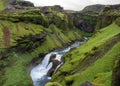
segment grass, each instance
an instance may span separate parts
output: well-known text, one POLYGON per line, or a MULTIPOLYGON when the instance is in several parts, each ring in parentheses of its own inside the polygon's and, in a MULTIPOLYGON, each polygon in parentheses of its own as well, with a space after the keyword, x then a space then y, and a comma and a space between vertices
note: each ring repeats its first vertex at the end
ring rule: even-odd
POLYGON ((3 35, 3 31, 1 31, 5 28, 9 28, 8 29, 10 32, 10 46, 12 46, 16 45, 16 39, 20 39, 20 37, 22 37, 32 35, 41 34, 42 30, 43 32, 43 27, 39 25, 31 24, 27 24, 19 22, 21 23, 14 23, 7 21, 0 21, 0 40, 1 40, 0 44, 0 48, 5 48, 6 46, 4 45, 4 41, 3 37, 4 39, 3 35), (4 28, 3 26, 4 24, 4 28))
POLYGON ((70 29, 67 33, 63 33, 62 30, 61 30, 55 26, 53 25, 50 26, 50 27, 46 29, 47 33, 46 39, 44 43, 40 46, 33 51, 35 52, 32 52, 32 54, 35 58, 37 54, 38 55, 40 53, 46 53, 50 51, 51 50, 62 47, 63 45, 71 42, 72 41, 79 39, 80 40, 82 36, 80 35, 76 35, 75 37, 74 33, 79 34, 79 32, 71 30, 70 29))
MULTIPOLYGON (((85 70, 81 72, 78 71, 71 75, 69 74, 77 68, 78 69, 80 69, 79 66, 80 62, 82 62, 86 57, 87 59, 86 55, 87 53, 91 55, 94 55, 93 48, 97 47, 96 48, 100 49, 102 48, 101 46, 105 45, 107 41, 111 39, 116 35, 120 33, 120 27, 113 23, 107 27, 100 30, 84 44, 68 53, 64 56, 65 62, 62 66, 58 71, 56 74, 54 74, 51 81, 54 81, 61 82, 62 85, 65 86, 65 83, 72 81, 74 81, 73 82, 72 86, 78 86, 82 83, 86 81, 88 81, 93 82, 93 83, 98 85, 99 86, 110 86, 111 80, 111 73, 115 60, 119 58, 118 56, 120 48, 120 43, 116 44, 113 48, 100 59, 97 60, 94 64, 90 66, 85 70), (102 82, 103 79, 104 81, 106 77, 109 80, 107 81, 102 82), (97 75, 98 77, 95 80, 95 78, 97 75), (105 78, 104 76, 105 74, 105 78), (65 74, 67 75, 64 75, 65 74), (100 84, 102 85, 99 85, 100 84)), ((92 56, 88 56, 91 57, 92 60, 92 56)), ((87 62, 86 64, 88 64, 87 62)))
POLYGON ((3 0, 0 0, 0 11, 3 11, 5 6, 3 5, 5 4, 3 0))
MULTIPOLYGON (((81 39, 81 35, 78 35, 79 34, 76 30, 73 34, 73 30, 69 30, 68 33, 62 33, 64 32, 55 26, 56 25, 51 25, 49 28, 45 28, 39 25, 32 24, 28 23, 27 24, 25 23, 20 22, 18 23, 14 23, 7 21, 0 21, 0 23, 2 24, 9 29, 10 32, 11 46, 16 45, 15 40, 18 39, 19 39, 24 36, 29 37, 32 33, 32 35, 41 34, 44 30, 46 33, 45 39, 43 43, 38 45, 37 47, 30 52, 26 51, 23 53, 18 53, 14 51, 7 56, 6 60, 2 60, 0 61, 0 65, 4 66, 0 72, 0 85, 3 86, 29 86, 33 83, 32 82, 29 75, 30 68, 31 67, 26 65, 30 64, 33 59, 39 56, 40 53, 45 54, 55 49, 63 46, 63 44, 66 44, 71 42, 72 41, 77 39, 81 39), (75 33, 78 34, 74 36, 75 33)), ((2 29, 4 29, 2 25, 1 24, 0 26, 0 34, 1 40, 3 40, 3 36, 2 29)), ((0 45, 1 50, 0 51, 4 52, 2 48, 4 48, 4 41, 2 42, 0 42, 1 47, 0 45)), ((36 61, 36 63, 40 63, 41 59, 38 61, 36 61)), ((23 44, 19 47, 24 47, 25 45, 23 44)), ((24 41, 27 39, 21 39, 24 41)), ((34 42, 35 45, 38 42, 34 42)), ((19 50, 22 51, 22 49, 19 50)), ((31 40, 30 38, 29 40, 31 40)))
POLYGON ((104 84, 104 86, 110 86, 111 84, 111 78, 112 74, 111 71, 113 70, 114 66, 116 60, 119 59, 120 49, 120 42, 118 43, 104 56, 100 59, 96 61, 93 65, 89 67, 84 71, 81 73, 76 74, 72 76, 67 77, 65 78, 70 78, 70 77, 74 79, 75 81, 72 86, 77 86, 77 85, 86 81, 88 81, 92 82, 94 79, 94 83, 99 85, 100 84, 104 84), (94 78, 97 77, 97 79, 94 78))
POLYGON ((20 85, 24 86, 27 86, 31 84, 30 81, 31 83, 30 78, 30 77, 28 73, 26 73, 27 71, 25 67, 21 61, 18 61, 14 63, 12 67, 10 67, 6 68, 5 77, 7 77, 7 78, 4 85, 2 86, 22 86, 20 85))
POLYGON ((63 68, 64 71, 68 71, 69 69, 69 71, 75 68, 75 67, 79 62, 81 60, 84 58, 85 58, 85 53, 87 52, 91 53, 90 52, 92 53, 92 48, 97 47, 104 44, 105 42, 117 34, 120 33, 120 28, 119 30, 120 26, 119 28, 114 22, 113 24, 101 30, 91 38, 90 37, 89 41, 78 48, 70 53, 72 55, 71 59, 72 58, 67 64, 67 62, 61 67, 61 71, 63 68), (72 63, 76 63, 74 65, 70 64, 72 63), (114 27, 114 31, 112 30, 114 27), (66 67, 70 67, 70 69, 68 68, 66 67), (71 67, 72 66, 72 69, 71 67))

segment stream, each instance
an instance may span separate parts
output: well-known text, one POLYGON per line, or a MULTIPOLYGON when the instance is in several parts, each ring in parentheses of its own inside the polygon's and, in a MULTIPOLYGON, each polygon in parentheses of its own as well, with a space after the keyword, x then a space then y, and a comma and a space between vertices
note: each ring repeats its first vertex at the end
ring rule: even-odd
POLYGON ((46 83, 50 81, 51 77, 47 76, 48 71, 52 68, 53 64, 52 62, 49 62, 51 55, 54 55, 52 54, 56 55, 56 58, 54 58, 62 63, 58 65, 54 72, 56 72, 59 67, 63 64, 62 60, 62 56, 66 53, 70 51, 70 49, 75 48, 79 46, 85 42, 86 42, 87 38, 85 37, 84 36, 83 41, 79 42, 81 41, 77 41, 70 46, 64 49, 54 51, 47 54, 39 65, 36 66, 31 70, 30 75, 33 81, 33 85, 36 86, 45 86, 46 83))

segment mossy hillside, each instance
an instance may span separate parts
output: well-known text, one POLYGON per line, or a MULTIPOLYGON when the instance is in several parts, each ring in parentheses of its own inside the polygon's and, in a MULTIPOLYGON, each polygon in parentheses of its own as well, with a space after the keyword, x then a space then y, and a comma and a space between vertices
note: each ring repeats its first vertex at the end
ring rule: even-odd
POLYGON ((70 21, 67 15, 61 12, 57 12, 53 11, 50 13, 48 13, 46 17, 48 18, 48 23, 50 24, 54 24, 59 28, 64 30, 73 29, 73 26, 71 24, 70 22, 74 22, 72 20, 70 21), (70 25, 72 26, 70 27, 69 28, 70 25))
POLYGON ((32 35, 41 34, 42 30, 43 32, 43 27, 39 25, 38 25, 27 23, 18 22, 20 23, 14 23, 7 21, 0 21, 0 38, 1 36, 0 41, 1 41, 0 44, 0 48, 5 48, 8 46, 5 46, 5 41, 6 43, 5 39, 8 38, 10 40, 9 47, 11 46, 15 46, 17 44, 16 41, 16 40, 21 38, 22 37, 32 35), (9 36, 8 34, 9 32, 9 36))
MULTIPOLYGON (((91 58, 94 54, 93 50, 92 52, 93 48, 97 47, 95 48, 101 49, 100 46, 105 44, 106 42, 119 33, 120 33, 120 27, 118 26, 114 23, 109 26, 103 29, 102 29, 96 33, 93 37, 88 40, 87 43, 86 43, 82 45, 78 48, 70 52, 64 56, 65 60, 65 62, 61 68, 59 69, 57 73, 53 75, 52 80, 53 81, 59 80, 56 82, 62 82, 62 86, 63 85, 65 86, 65 82, 66 83, 70 81, 73 81, 73 86, 77 86, 77 85, 86 81, 89 79, 86 74, 85 77, 83 73, 82 77, 84 79, 79 80, 79 82, 76 80, 78 79, 81 77, 80 75, 77 77, 80 77, 76 79, 74 78, 73 79, 74 75, 75 72, 75 76, 78 73, 79 74, 80 68, 78 68, 80 63, 85 59, 87 53, 90 53, 92 55, 91 58), (73 74, 70 76, 70 72, 71 74, 73 71, 73 74), (76 74, 75 70, 78 69, 76 74)), ((90 79, 92 82, 91 76, 90 79)), ((112 60, 113 62, 114 64, 114 60, 112 60)), ((97 69, 92 70, 94 71, 97 69)), ((111 69, 109 72, 112 71, 111 69)), ((105 68, 104 66, 103 70, 105 68)), ((115 53, 114 51, 113 53, 115 53)), ((89 74, 91 74, 90 72, 89 74)), ((99 69, 99 66, 98 67, 99 69)))
MULTIPOLYGON (((117 5, 113 6, 107 6, 103 9, 104 10, 100 12, 99 15, 97 22, 96 29, 104 28, 105 27, 109 25, 113 22, 119 17, 120 17, 120 12, 118 7, 116 7, 117 5)), ((118 4, 118 6, 119 6, 119 5, 118 4)))
POLYGON ((74 79, 75 82, 74 82, 72 86, 75 86, 80 84, 86 81, 94 82, 93 83, 94 85, 103 86, 111 86, 112 76, 112 71, 114 67, 115 61, 119 59, 120 42, 118 43, 110 50, 109 51, 108 53, 101 58, 97 60, 94 64, 89 67, 84 71, 80 73, 74 74, 76 75, 66 77, 66 79, 74 79))
POLYGON ((5 2, 2 0, 0 0, 1 4, 0 2, 0 12, 4 10, 5 6, 5 2))
POLYGON ((33 10, 27 10, 29 11, 25 10, 25 12, 23 9, 23 12, 11 12, 10 14, 8 13, 5 14, 1 13, 0 15, 0 19, 3 20, 7 20, 13 22, 26 22, 24 23, 28 22, 26 23, 32 23, 39 24, 43 26, 47 26, 46 27, 48 26, 47 22, 48 24, 46 16, 38 10, 37 11, 35 7, 33 10))
POLYGON ((68 17, 65 13, 53 11, 52 10, 49 14, 49 12, 46 14, 43 13, 39 10, 41 9, 36 8, 32 8, 32 10, 27 10, 29 11, 25 10, 21 11, 23 12, 11 12, 9 15, 8 13, 4 14, 0 14, 0 19, 3 20, 7 20, 13 22, 21 22, 30 23, 39 24, 47 28, 48 28, 50 24, 55 24, 58 28, 66 30, 71 29, 74 27, 73 23, 73 19, 68 17))
POLYGON ((45 30, 47 33, 46 39, 44 43, 40 46, 34 50, 35 51, 31 53, 34 55, 38 55, 40 53, 46 53, 57 48, 64 47, 66 45, 68 45, 72 42, 76 40, 80 40, 82 37, 82 35, 80 35, 80 31, 79 33, 77 29, 75 30, 64 31, 58 28, 54 25, 53 24, 49 26, 50 27, 45 29, 45 30))
MULTIPOLYGON (((0 60, 0 66, 3 67, 1 71, 0 69, 1 76, 0 83, 1 86, 18 86, 22 84, 22 86, 30 86, 32 82, 30 76, 29 77, 29 72, 31 67, 30 67, 32 60, 38 58, 36 62, 33 64, 37 64, 40 63, 40 62, 43 57, 39 57, 40 54, 45 54, 57 48, 64 47, 62 46, 68 45, 72 42, 76 40, 80 40, 82 36, 80 34, 78 31, 79 30, 74 30, 64 31, 58 28, 54 25, 50 25, 49 28, 45 28, 39 25, 37 25, 29 23, 24 23, 20 22, 18 23, 14 23, 7 21, 1 21, 2 25, 1 26, 1 38, 3 41, 3 36, 2 29, 5 29, 2 27, 7 27, 10 32, 10 40, 14 40, 15 41, 10 41, 11 45, 12 46, 16 45, 15 47, 15 49, 13 49, 12 48, 10 52, 11 53, 7 52, 0 57, 5 60, 0 60), (18 43, 17 43, 16 39, 20 39, 21 42, 27 39, 21 39, 21 37, 27 37, 29 38, 29 35, 33 35, 33 36, 37 34, 42 34, 44 30, 45 34, 46 33, 45 39, 42 44, 38 45, 40 44, 36 41, 31 44, 35 45, 33 44, 38 44, 36 48, 31 48, 32 51, 25 51, 21 53, 16 52, 17 50, 14 50, 16 49, 20 49, 19 50, 20 51, 24 51, 22 50, 28 45, 30 44, 28 42, 27 45, 23 46, 21 46, 25 43, 23 42, 23 44, 19 45, 19 48, 16 48, 18 43), (14 70, 14 72, 11 71, 14 70), (11 78, 12 76, 12 80, 11 78)), ((3 49, 4 44, 4 40, 3 43, 1 43, 3 49)), ((32 43, 31 39, 29 39, 32 43)), ((4 50, 3 53, 5 53, 5 52, 4 50)))
POLYGON ((14 52, 12 53, 5 52, 7 53, 4 52, 4 58, 3 56, 1 60, 0 58, 0 64, 1 62, 0 66, 2 69, 0 71, 0 85, 3 86, 17 86, 15 85, 19 86, 23 85, 21 86, 32 86, 32 81, 29 74, 29 67, 27 65, 29 64, 27 63, 30 59, 31 58, 32 60, 32 56, 29 55, 31 54, 27 53, 23 55, 24 54, 18 54, 14 52))

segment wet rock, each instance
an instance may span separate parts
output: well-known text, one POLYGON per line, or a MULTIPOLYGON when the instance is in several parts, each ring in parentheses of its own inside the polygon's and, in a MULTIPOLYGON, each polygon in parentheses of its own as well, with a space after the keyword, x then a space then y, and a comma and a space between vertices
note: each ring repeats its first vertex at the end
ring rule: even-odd
POLYGON ((120 59, 117 64, 117 65, 113 71, 112 78, 112 86, 120 86, 120 59))
POLYGON ((56 55, 57 54, 52 54, 50 57, 50 61, 51 63, 54 59, 55 61, 56 55))
POLYGON ((80 85, 81 86, 93 86, 93 84, 87 81, 86 82, 80 85))
POLYGON ((52 68, 48 71, 47 75, 50 76, 52 76, 57 67, 61 62, 55 59, 56 58, 56 54, 52 54, 54 55, 51 55, 50 60, 50 62, 54 63, 53 64, 52 68))

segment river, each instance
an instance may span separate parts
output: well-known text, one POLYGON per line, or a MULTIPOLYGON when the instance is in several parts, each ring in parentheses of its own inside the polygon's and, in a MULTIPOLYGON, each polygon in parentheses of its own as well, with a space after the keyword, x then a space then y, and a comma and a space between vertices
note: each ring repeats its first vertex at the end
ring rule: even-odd
POLYGON ((61 59, 64 54, 70 51, 70 49, 75 48, 79 46, 85 42, 86 42, 87 38, 85 37, 84 36, 83 41, 79 42, 81 41, 77 41, 70 46, 64 49, 58 50, 51 52, 46 55, 45 56, 41 63, 33 68, 30 73, 30 75, 33 81, 33 85, 36 86, 45 86, 46 83, 50 81, 51 77, 47 76, 48 71, 52 68, 53 64, 52 62, 49 62, 50 58, 51 55, 56 54, 56 58, 54 58, 62 63, 59 65, 58 66, 55 70, 54 72, 56 72, 56 71, 63 63, 61 59))

